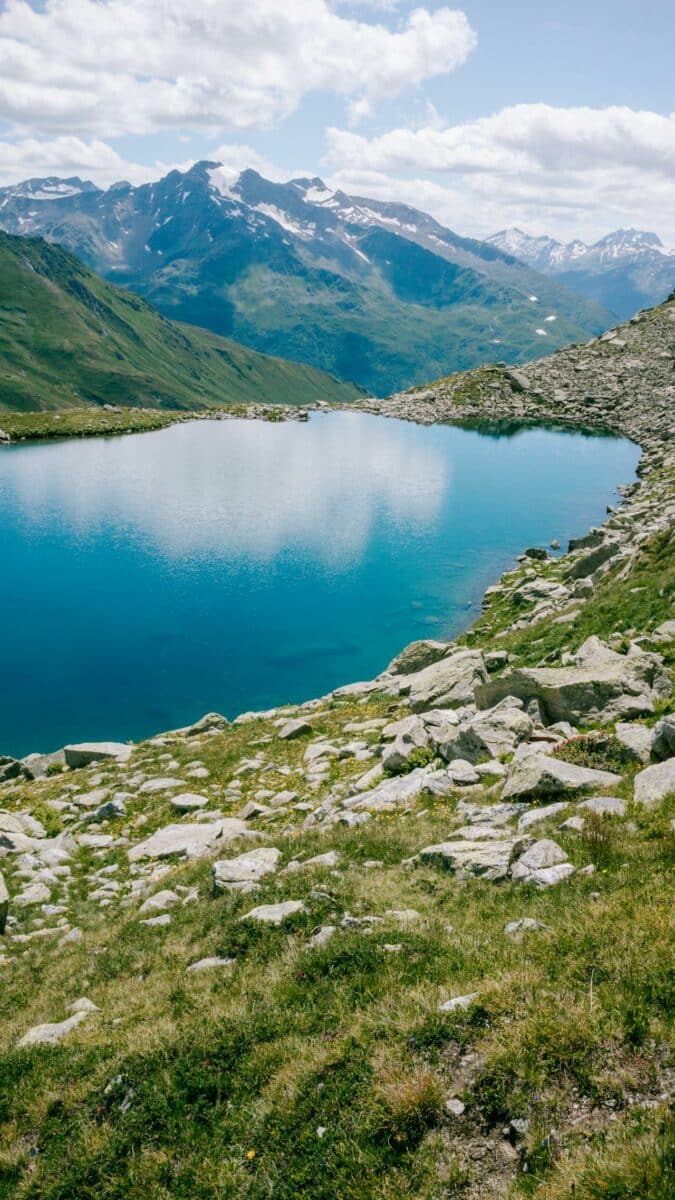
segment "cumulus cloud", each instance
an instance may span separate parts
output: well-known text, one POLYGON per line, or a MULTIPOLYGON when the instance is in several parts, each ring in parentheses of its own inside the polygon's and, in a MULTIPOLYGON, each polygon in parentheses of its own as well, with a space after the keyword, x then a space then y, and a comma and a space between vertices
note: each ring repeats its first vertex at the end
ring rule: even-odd
POLYGON ((361 178, 370 182, 371 194, 382 196, 393 191, 422 207, 426 206, 440 219, 483 234, 502 224, 526 223, 543 233, 547 227, 590 234, 607 231, 613 224, 641 222, 675 237, 675 117, 617 106, 600 109, 581 107, 559 108, 544 104, 524 104, 506 108, 491 116, 452 126, 440 126, 436 120, 419 128, 397 128, 370 139, 348 129, 328 129, 326 163, 342 186, 351 187, 361 178))
POLYGON ((52 139, 25 138, 12 141, 0 141, 0 186, 16 183, 30 177, 63 176, 79 176, 105 186, 124 178, 136 185, 156 178, 169 168, 161 162, 145 165, 126 161, 108 144, 98 139, 84 140, 75 136, 60 136, 52 139))
POLYGON ((384 99, 463 64, 477 39, 463 11, 417 8, 394 27, 333 10, 324 0, 298 0, 282 6, 277 0, 247 0, 243 5, 207 0, 71 0, 48 0, 38 11, 24 0, 9 0, 0 15, 0 117, 16 126, 102 137, 149 133, 164 129, 244 130, 268 126, 293 112, 306 94, 329 89, 348 100, 356 117, 384 99))

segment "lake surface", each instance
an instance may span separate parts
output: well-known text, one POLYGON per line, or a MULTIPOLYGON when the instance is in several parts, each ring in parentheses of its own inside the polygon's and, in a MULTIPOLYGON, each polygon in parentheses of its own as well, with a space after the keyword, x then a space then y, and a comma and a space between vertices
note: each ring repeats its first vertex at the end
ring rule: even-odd
POLYGON ((478 614, 483 591, 525 546, 578 535, 602 520, 617 485, 634 479, 639 450, 624 440, 534 429, 499 438, 452 427, 425 427, 356 413, 314 414, 309 424, 236 421, 188 423, 150 434, 11 447, 0 452, 0 752, 20 755, 86 739, 136 739, 193 721, 209 709, 227 714, 315 697, 342 683, 374 676, 404 644, 418 637, 453 637, 478 614))

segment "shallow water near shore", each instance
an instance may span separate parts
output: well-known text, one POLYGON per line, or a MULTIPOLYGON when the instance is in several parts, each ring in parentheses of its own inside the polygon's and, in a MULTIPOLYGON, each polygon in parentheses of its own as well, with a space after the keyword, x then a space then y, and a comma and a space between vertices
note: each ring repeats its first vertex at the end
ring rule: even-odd
POLYGON ((633 481, 640 450, 627 440, 531 428, 499 436, 448 426, 424 427, 353 412, 315 414, 308 422, 194 421, 143 435, 9 447, 0 453, 0 625, 3 645, 0 670, 0 753, 23 754, 85 739, 136 739, 189 722, 211 709, 227 714, 315 697, 344 682, 373 677, 405 643, 420 637, 452 637, 479 615, 482 593, 525 546, 567 540, 603 520, 617 484, 633 481))

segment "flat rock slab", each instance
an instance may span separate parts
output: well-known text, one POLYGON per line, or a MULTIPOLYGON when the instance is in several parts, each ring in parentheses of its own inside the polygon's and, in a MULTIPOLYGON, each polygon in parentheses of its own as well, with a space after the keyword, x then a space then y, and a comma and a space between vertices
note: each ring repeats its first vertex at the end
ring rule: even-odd
POLYGON ((532 754, 514 761, 509 770, 502 794, 503 800, 564 794, 575 794, 593 791, 603 787, 612 787, 621 782, 621 777, 610 772, 588 769, 540 754, 532 754))
POLYGON ((208 806, 209 798, 202 795, 186 792, 172 797, 170 800, 171 807, 180 812, 186 812, 196 810, 208 806))
POLYGON ((439 1005, 439 1011, 443 1012, 464 1011, 468 1010, 479 998, 479 993, 472 993, 461 996, 455 997, 444 1002, 439 1005))
POLYGON ((389 779, 370 790, 344 801, 344 807, 352 809, 367 809, 374 812, 387 810, 401 806, 416 798, 426 785, 429 778, 430 772, 425 768, 417 768, 407 774, 389 779))
POLYGON ((186 973, 200 973, 208 970, 225 968, 234 965, 236 961, 234 958, 222 958, 215 956, 203 958, 189 965, 186 969, 186 973))
POLYGON ((271 925, 279 925, 290 916, 306 911, 304 902, 292 900, 275 904, 261 905, 254 908, 240 918, 241 921, 252 920, 271 925))
POLYGON ((281 850, 269 847, 251 850, 234 858, 214 862, 212 868, 215 890, 238 889, 243 885, 253 885, 265 876, 277 870, 281 856, 281 850))
POLYGON ((655 807, 668 795, 675 793, 675 757, 648 767, 636 776, 634 787, 634 798, 636 802, 648 807, 655 807))
POLYGON ((450 841, 429 846, 423 849, 414 861, 423 864, 436 865, 452 871, 462 878, 477 876, 490 880, 498 880, 507 877, 512 862, 528 842, 525 838, 510 838, 496 841, 464 840, 450 841))
POLYGON ((404 676, 409 689, 410 702, 412 710, 417 712, 436 707, 455 707, 473 702, 476 688, 487 681, 487 672, 482 654, 479 650, 463 650, 432 664, 415 674, 404 676))
POLYGON ((130 862, 135 862, 145 858, 160 859, 176 854, 191 858, 199 857, 206 854, 220 841, 227 841, 244 835, 248 831, 245 822, 236 818, 226 818, 213 822, 205 822, 198 824, 173 824, 158 830, 145 840, 130 848, 128 856, 130 862))
POLYGON ((146 781, 141 786, 139 790, 141 794, 150 794, 173 790, 173 789, 184 786, 184 780, 171 777, 158 777, 146 781))
POLYGON ((621 798, 608 796, 596 796, 582 802, 577 805, 578 810, 583 811, 587 811, 602 815, 612 815, 621 817, 626 814, 626 801, 621 798))
POLYGON ((308 735, 313 732, 313 728, 310 722, 302 718, 287 720, 279 729, 278 736, 284 740, 291 740, 303 736, 308 735))
POLYGON ((518 830, 522 831, 536 824, 558 815, 569 807, 568 801, 563 801, 547 805, 522 814, 518 822, 518 830))
POLYGON ((550 839, 540 839, 527 849, 513 866, 511 873, 514 880, 525 879, 530 876, 533 872, 561 864, 566 861, 566 854, 556 842, 550 839))
POLYGON ((91 1016, 90 1011, 77 1011, 70 1017, 59 1023, 52 1023, 44 1024, 33 1027, 26 1032, 19 1042, 19 1047, 28 1047, 36 1045, 56 1045, 80 1024, 91 1016))
POLYGON ((86 742, 66 746, 63 751, 66 765, 72 768, 83 767, 98 762, 113 759, 123 762, 127 762, 133 751, 133 747, 127 744, 115 742, 86 742))
POLYGON ((158 892, 146 899, 139 909, 141 914, 164 911, 173 906, 180 904, 180 898, 176 892, 166 889, 158 892))

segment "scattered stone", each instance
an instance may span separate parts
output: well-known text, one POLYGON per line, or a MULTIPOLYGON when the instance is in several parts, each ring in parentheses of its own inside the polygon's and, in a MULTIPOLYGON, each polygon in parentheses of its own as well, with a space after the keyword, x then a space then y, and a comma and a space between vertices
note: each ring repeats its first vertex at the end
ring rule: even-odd
POLYGON ((606 796, 596 796, 582 802, 577 805, 578 810, 590 811, 600 815, 608 814, 621 817, 625 815, 626 811, 626 802, 621 798, 606 796))
POLYGON ((17 1045, 22 1048, 37 1045, 56 1045, 82 1022, 90 1017, 92 1013, 85 1011, 77 1011, 70 1017, 59 1023, 44 1024, 33 1027, 26 1032, 17 1045))
POLYGON ((209 800, 207 796, 187 792, 171 797, 170 802, 171 807, 180 812, 187 812, 197 810, 209 805, 209 800))
POLYGON ((309 941, 309 945, 315 947, 321 946, 328 942, 337 931, 337 927, 332 925, 325 925, 317 929, 312 935, 309 941))
POLYGON ((281 856, 281 851, 275 848, 258 848, 231 859, 215 861, 212 866, 215 891, 234 890, 246 891, 252 890, 263 877, 277 870, 281 856))
POLYGON ((167 912, 162 914, 148 919, 141 920, 139 924, 150 927, 165 927, 171 925, 171 917, 167 912))
POLYGON ((226 842, 248 833, 246 823, 236 818, 224 818, 216 821, 191 824, 186 823, 170 825, 158 830, 145 840, 131 847, 128 853, 129 861, 133 863, 145 858, 158 859, 179 855, 189 858, 199 857, 207 853, 220 842, 226 842))
POLYGON ((512 862, 527 841, 521 838, 509 838, 495 841, 475 841, 461 840, 436 844, 425 848, 411 861, 425 865, 437 865, 455 872, 459 878, 479 876, 489 880, 498 880, 506 877, 512 862))
POLYGON ((184 781, 173 777, 159 777, 150 779, 143 783, 139 790, 141 794, 150 794, 159 793, 172 790, 176 788, 184 786, 184 781))
POLYGON ((657 806, 665 797, 675 793, 675 757, 648 767, 635 776, 634 793, 635 801, 649 808, 657 806))
POLYGON ((602 787, 611 787, 621 782, 621 777, 609 772, 585 768, 543 755, 535 753, 513 761, 509 769, 502 794, 504 800, 518 797, 527 798, 560 794, 576 794, 592 791, 602 787))
POLYGON ((652 730, 639 723, 626 723, 618 722, 615 729, 615 736, 632 754, 637 760, 645 764, 649 763, 652 750, 652 730))
POLYGON ((457 1098, 451 1097, 445 1101, 445 1109, 448 1114, 457 1118, 461 1117, 465 1111, 465 1106, 463 1102, 457 1098))
POLYGON ((99 1007, 86 997, 81 997, 72 1003, 69 1007, 69 1011, 75 1013, 79 1012, 90 1013, 98 1012, 100 1011, 99 1007))
POLYGON ((518 830, 522 831, 537 823, 547 820, 557 815, 568 808, 568 802, 564 801, 551 804, 525 813, 519 818, 518 825, 518 830))
POLYGON ((290 740, 313 733, 313 727, 310 722, 302 718, 287 720, 278 731, 278 737, 284 740, 290 740))
POLYGON ((547 928, 544 924, 530 917, 525 917, 507 923, 504 927, 504 933, 510 935, 515 935, 527 932, 543 931, 547 928))
POLYGON ((267 924, 278 925, 291 916, 306 911, 305 904, 301 901, 292 900, 275 904, 261 905, 254 908, 240 918, 241 921, 252 920, 267 924))
POLYGON ((84 767, 96 762, 114 759, 122 763, 127 762, 131 756, 134 747, 127 744, 112 742, 89 742, 65 746, 63 753, 66 765, 73 769, 84 767))
POLYGON ((203 958, 189 965, 186 969, 186 973, 199 973, 206 970, 228 967, 235 964, 236 960, 233 958, 224 958, 213 956, 203 958))
POLYGON ((669 714, 656 724, 651 734, 650 749, 651 757, 658 761, 666 760, 675 754, 675 714, 669 714))
POLYGON ((560 846, 551 839, 541 839, 527 849, 513 866, 510 874, 514 880, 527 880, 534 872, 566 862, 566 855, 560 846))
POLYGON ((169 890, 163 890, 154 894, 144 901, 140 908, 140 913, 163 911, 182 902, 176 892, 169 890))
POLYGON ((455 997, 444 1002, 439 1005, 439 1011, 444 1012, 451 1012, 461 1010, 467 1010, 479 999, 479 993, 471 993, 461 996, 455 997))

